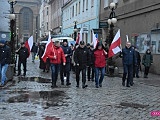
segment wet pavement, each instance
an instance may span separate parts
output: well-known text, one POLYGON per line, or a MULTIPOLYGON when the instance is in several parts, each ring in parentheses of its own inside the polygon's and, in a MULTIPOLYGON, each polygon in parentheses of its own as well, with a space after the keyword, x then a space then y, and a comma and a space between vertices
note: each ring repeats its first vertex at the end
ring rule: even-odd
POLYGON ((151 111, 160 111, 160 79, 159 75, 149 74, 149 78, 144 79, 141 74, 140 78, 135 78, 134 81, 135 85, 129 88, 121 86, 121 77, 109 77, 105 76, 102 88, 95 88, 95 83, 91 81, 87 81, 88 87, 84 89, 80 88, 76 88, 75 75, 71 71, 71 86, 61 85, 59 79, 57 84, 58 88, 51 89, 51 77, 50 73, 46 73, 42 72, 39 68, 39 62, 37 59, 33 64, 29 58, 27 65, 27 73, 26 77, 21 76, 19 77, 15 76, 13 81, 8 82, 4 88, 0 88, 0 120, 160 120, 160 117, 151 115, 151 111))

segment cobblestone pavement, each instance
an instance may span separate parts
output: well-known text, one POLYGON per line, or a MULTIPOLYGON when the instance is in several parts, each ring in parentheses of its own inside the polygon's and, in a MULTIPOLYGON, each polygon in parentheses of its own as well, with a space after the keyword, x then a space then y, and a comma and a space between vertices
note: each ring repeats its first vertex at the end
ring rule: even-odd
POLYGON ((46 73, 42 72, 39 68, 39 61, 35 61, 33 64, 29 58, 28 62, 26 78, 20 77, 14 77, 15 84, 5 89, 0 89, 0 120, 63 120, 160 120, 160 117, 156 116, 151 116, 151 111, 160 111, 160 79, 159 75, 149 74, 149 78, 147 79, 142 78, 142 77, 134 79, 134 86, 129 88, 121 85, 121 77, 109 77, 105 76, 102 88, 95 88, 95 83, 91 81, 87 81, 88 87, 84 89, 80 88, 76 88, 75 75, 71 71, 71 81, 72 85, 68 87, 60 85, 60 79, 58 82, 58 88, 51 89, 51 85, 50 81, 51 77, 50 73, 46 73), (41 77, 44 78, 41 82, 41 77))

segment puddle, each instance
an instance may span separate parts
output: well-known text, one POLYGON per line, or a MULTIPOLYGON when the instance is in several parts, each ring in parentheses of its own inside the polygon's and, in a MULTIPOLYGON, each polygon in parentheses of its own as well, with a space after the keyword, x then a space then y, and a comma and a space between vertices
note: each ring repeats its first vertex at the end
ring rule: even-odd
POLYGON ((121 106, 126 107, 130 107, 138 109, 139 108, 145 108, 149 106, 150 105, 146 105, 134 103, 121 102, 120 105, 121 106))
POLYGON ((53 91, 41 91, 37 92, 21 91, 16 91, 18 95, 15 95, 11 97, 10 96, 6 102, 11 103, 29 102, 30 102, 34 104, 39 104, 40 102, 42 102, 44 106, 41 106, 46 109, 49 107, 54 106, 68 106, 68 105, 65 101, 66 99, 70 99, 69 98, 64 91, 55 90, 53 91), (41 99, 41 101, 39 100, 41 99), (44 104, 45 102, 45 106, 44 104), (38 99, 38 102, 37 101, 38 99))
POLYGON ((50 117, 48 116, 44 119, 47 120, 60 120, 60 118, 54 117, 56 116, 50 117))
POLYGON ((44 78, 40 77, 18 77, 18 81, 32 81, 40 83, 50 83, 51 81, 51 79, 44 78))

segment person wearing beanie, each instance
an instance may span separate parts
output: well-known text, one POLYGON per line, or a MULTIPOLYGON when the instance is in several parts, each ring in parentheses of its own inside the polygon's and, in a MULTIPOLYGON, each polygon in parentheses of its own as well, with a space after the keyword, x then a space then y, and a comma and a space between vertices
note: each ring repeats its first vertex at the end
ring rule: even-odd
POLYGON ((8 67, 9 63, 10 65, 11 57, 11 51, 10 46, 9 48, 6 44, 6 41, 4 40, 0 40, 0 72, 1 82, 0 86, 4 86, 6 82, 6 74, 8 67))
POLYGON ((74 55, 74 59, 76 67, 76 80, 77 84, 76 87, 80 87, 79 86, 80 72, 82 72, 82 88, 85 88, 89 85, 86 85, 86 69, 89 64, 89 52, 86 46, 85 47, 85 43, 84 41, 80 41, 80 43, 78 47, 75 51, 74 55))
POLYGON ((65 66, 62 64, 61 63, 60 71, 61 85, 64 85, 64 81, 66 80, 66 84, 67 86, 71 85, 70 80, 70 71, 71 61, 72 51, 71 47, 68 46, 68 42, 66 38, 65 40, 64 38, 63 43, 61 47, 62 48, 65 55, 66 61, 66 65, 65 66))
POLYGON ((24 71, 22 72, 24 72, 23 75, 24 77, 26 74, 26 69, 27 59, 29 55, 28 49, 25 47, 25 43, 23 41, 21 44, 21 47, 17 50, 16 51, 17 54, 19 54, 18 65, 18 72, 17 76, 20 76, 21 74, 21 64, 23 64, 24 71))

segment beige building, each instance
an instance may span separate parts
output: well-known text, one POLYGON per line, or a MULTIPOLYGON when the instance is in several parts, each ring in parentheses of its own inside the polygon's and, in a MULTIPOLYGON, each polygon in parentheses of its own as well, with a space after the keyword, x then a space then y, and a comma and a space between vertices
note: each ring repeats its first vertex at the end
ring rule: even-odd
MULTIPOLYGON (((139 51, 143 57, 143 53, 145 53, 146 49, 151 49, 153 55, 154 60, 150 72, 160 74, 160 67, 158 66, 160 57, 160 18, 159 14, 160 10, 160 1, 158 0, 118 0, 117 7, 115 10, 116 15, 118 20, 114 28, 115 32, 119 29, 121 30, 122 46, 124 47, 126 40, 126 35, 128 35, 129 39, 132 43, 132 45, 135 45, 139 50, 139 51)), ((100 20, 101 21, 106 21, 107 23, 107 20, 111 11, 108 6, 111 1, 109 0, 101 0, 100 20)), ((103 31, 103 36, 105 40, 108 33, 108 28, 104 28, 103 31)), ((120 64, 121 63, 121 59, 118 59, 120 64)))
POLYGON ((17 44, 20 42, 28 40, 28 38, 32 35, 33 35, 34 41, 35 42, 37 42, 37 40, 39 37, 39 10, 41 2, 41 0, 17 0, 16 6, 15 4, 14 6, 14 10, 16 14, 16 25, 17 39, 16 37, 17 41, 16 40, 17 44))

